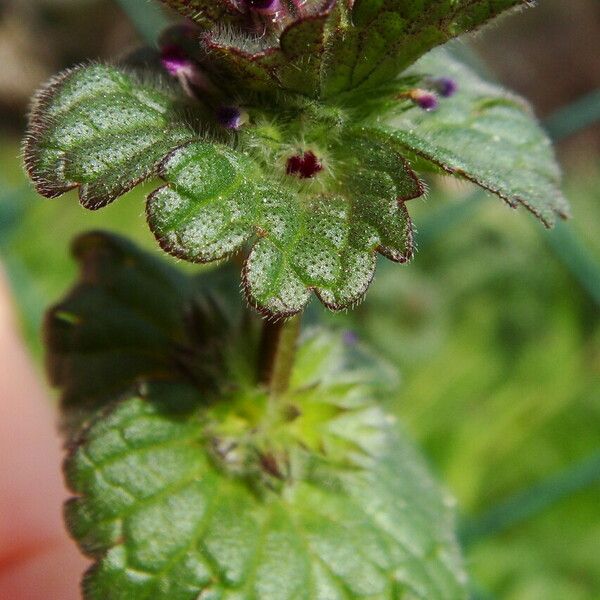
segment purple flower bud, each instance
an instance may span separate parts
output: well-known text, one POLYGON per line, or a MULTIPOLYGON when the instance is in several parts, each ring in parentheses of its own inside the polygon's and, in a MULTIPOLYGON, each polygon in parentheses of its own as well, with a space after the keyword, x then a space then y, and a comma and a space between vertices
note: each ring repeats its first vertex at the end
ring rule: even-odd
POLYGON ((408 92, 407 97, 422 109, 428 111, 432 111, 437 109, 439 105, 438 97, 435 93, 418 88, 408 92))
POLYGON ((168 73, 173 76, 188 75, 193 71, 194 67, 192 61, 188 58, 180 47, 173 45, 164 47, 161 51, 161 63, 168 73))
POLYGON ((427 83, 443 98, 448 98, 452 96, 456 93, 458 89, 458 85, 456 81, 449 77, 438 77, 429 79, 427 83))
POLYGON ((217 110, 216 117, 221 126, 227 129, 236 130, 240 128, 243 124, 247 122, 247 113, 238 107, 232 106, 222 106, 217 110))
POLYGON ((277 12, 280 8, 279 0, 245 0, 245 3, 249 10, 261 13, 267 14, 271 14, 277 12))
POLYGON ((161 62, 166 71, 173 77, 177 78, 182 88, 189 97, 196 98, 202 93, 214 93, 215 87, 203 71, 199 67, 197 63, 189 57, 181 47, 177 45, 165 45, 161 50, 161 62))
POLYGON ((323 168, 322 164, 314 153, 310 150, 302 154, 290 157, 287 162, 286 171, 287 175, 296 175, 301 178, 311 178, 324 169, 323 168))

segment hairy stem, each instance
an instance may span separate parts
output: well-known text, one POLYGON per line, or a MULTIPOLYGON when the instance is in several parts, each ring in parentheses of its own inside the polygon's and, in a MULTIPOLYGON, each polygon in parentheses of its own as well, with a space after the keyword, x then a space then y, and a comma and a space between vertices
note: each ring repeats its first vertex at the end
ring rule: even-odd
POLYGON ((260 354, 260 376, 263 383, 268 386, 272 397, 276 397, 282 394, 287 390, 294 361, 298 336, 300 331, 300 317, 296 316, 285 320, 275 322, 265 321, 263 327, 260 354))

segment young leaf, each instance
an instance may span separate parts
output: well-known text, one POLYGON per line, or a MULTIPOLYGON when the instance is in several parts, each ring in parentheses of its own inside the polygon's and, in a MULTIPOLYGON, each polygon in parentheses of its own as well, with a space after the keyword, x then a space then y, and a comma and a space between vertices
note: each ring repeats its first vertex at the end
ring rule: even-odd
POLYGON ((207 388, 214 384, 215 374, 221 366, 220 348, 227 333, 223 318, 214 304, 201 294, 195 281, 140 250, 122 238, 100 232, 93 232, 77 238, 73 245, 73 253, 80 265, 80 279, 66 298, 48 311, 44 327, 47 352, 47 369, 51 383, 61 389, 61 402, 65 424, 72 428, 94 410, 128 390, 140 378, 179 378, 195 380, 207 388))
POLYGON ((283 90, 315 97, 320 95, 322 62, 334 38, 335 32, 334 24, 339 21, 341 8, 332 2, 317 3, 311 8, 304 4, 302 18, 284 20, 286 25, 278 36, 267 45, 257 44, 252 35, 249 40, 240 33, 238 45, 232 44, 231 35, 217 28, 210 34, 204 36, 204 47, 210 58, 206 63, 223 87, 233 90, 236 95, 248 91, 259 91, 263 93, 273 94, 283 90))
POLYGON ((351 24, 340 27, 324 59, 322 95, 326 97, 357 88, 372 88, 392 79, 431 49, 463 33, 475 29, 507 9, 520 5, 525 6, 527 0, 408 0, 356 0, 353 5, 351 24))
POLYGON ((440 493, 419 456, 396 425, 373 404, 364 388, 338 371, 339 344, 327 336, 311 336, 301 348, 291 390, 285 397, 279 413, 274 413, 265 395, 241 390, 227 402, 209 406, 200 392, 171 384, 144 384, 139 393, 95 419, 72 450, 65 467, 69 485, 77 495, 67 506, 66 515, 70 530, 85 552, 97 560, 83 581, 85 600, 112 600, 225 598, 241 600, 305 600, 377 598, 391 600, 402 597, 457 600, 465 597, 465 579, 453 530, 453 516, 448 499, 440 493))
POLYGON ((458 0, 452 3, 445 0, 410 1, 392 0, 308 0, 301 2, 278 0, 273 1, 273 12, 260 18, 250 2, 163 0, 208 30, 197 43, 196 55, 223 85, 238 94, 251 90, 274 94, 279 90, 291 91, 313 97, 330 97, 359 88, 373 88, 392 79, 432 48, 481 25, 509 8, 527 4, 525 0, 458 0))
POLYGON ((238 250, 243 242, 256 234, 259 238, 245 264, 244 282, 249 302, 267 314, 288 315, 300 311, 308 300, 312 289, 329 308, 340 309, 357 302, 363 297, 373 276, 376 250, 398 262, 405 262, 412 257, 412 226, 403 202, 424 193, 421 185, 410 168, 386 137, 373 130, 348 131, 337 148, 332 146, 333 160, 339 154, 339 183, 329 194, 285 187, 261 174, 258 166, 249 156, 225 146, 196 142, 181 147, 166 158, 160 169, 160 175, 169 183, 148 197, 148 222, 164 250, 187 260, 201 262, 218 260, 238 250))
POLYGON ((448 173, 465 178, 498 195, 512 207, 522 204, 550 228, 558 216, 565 218, 569 216, 569 206, 560 189, 560 170, 556 162, 549 138, 538 124, 525 101, 482 79, 444 50, 438 50, 425 57, 413 67, 415 73, 450 76, 457 82, 459 90, 452 98, 444 99, 436 111, 429 113, 416 108, 411 108, 390 119, 387 131, 409 151, 441 167, 448 173))
POLYGON ((174 146, 194 136, 186 126, 182 113, 182 100, 179 92, 157 82, 147 83, 134 74, 125 72, 115 67, 97 64, 77 67, 58 76, 37 94, 32 107, 24 153, 28 172, 40 195, 52 198, 78 187, 81 203, 87 208, 96 209, 106 205, 154 173, 155 166, 174 146))

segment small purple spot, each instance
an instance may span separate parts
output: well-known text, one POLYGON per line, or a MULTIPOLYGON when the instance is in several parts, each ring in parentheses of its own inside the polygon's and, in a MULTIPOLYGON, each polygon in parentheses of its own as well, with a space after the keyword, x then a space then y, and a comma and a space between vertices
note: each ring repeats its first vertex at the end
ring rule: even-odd
POLYGON ((433 78, 428 82, 432 87, 440 96, 444 98, 448 98, 452 96, 456 93, 458 89, 458 85, 456 81, 449 77, 436 77, 438 78, 433 78))
POLYGON ((301 178, 311 178, 324 169, 323 168, 322 164, 314 153, 310 150, 300 155, 293 156, 288 159, 286 169, 286 173, 289 175, 296 175, 301 178))
POLYGON ((240 108, 233 106, 222 106, 217 110, 216 117, 221 126, 227 129, 237 130, 245 123, 245 113, 240 108))
POLYGON ((322 165, 316 156, 312 151, 309 151, 304 154, 303 161, 300 172, 300 175, 305 178, 309 178, 312 177, 322 170, 322 165))
POLYGON ((343 341, 346 345, 351 346, 355 345, 359 340, 358 335, 352 330, 346 330, 343 334, 343 341))

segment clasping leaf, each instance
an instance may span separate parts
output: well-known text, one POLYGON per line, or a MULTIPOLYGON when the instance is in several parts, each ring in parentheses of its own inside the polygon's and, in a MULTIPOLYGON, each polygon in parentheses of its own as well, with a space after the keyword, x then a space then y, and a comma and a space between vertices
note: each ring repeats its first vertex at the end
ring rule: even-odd
POLYGON ((239 380, 228 396, 218 396, 184 382, 140 381, 132 393, 94 416, 73 443, 64 471, 75 497, 65 507, 68 527, 83 551, 96 561, 83 580, 85 600, 194 600, 205 597, 251 600, 393 599, 403 597, 433 600, 459 600, 465 597, 465 578, 453 529, 452 501, 436 487, 424 464, 393 419, 377 406, 368 387, 344 370, 344 352, 339 339, 315 331, 304 338, 292 378, 292 386, 275 413, 265 393, 239 380))
POLYGON ((64 510, 69 530, 85 554, 96 562, 83 578, 85 600, 195 600, 199 598, 289 600, 424 598, 428 600, 459 600, 465 597, 465 578, 454 530, 453 502, 438 486, 393 417, 384 411, 377 400, 371 368, 351 369, 347 345, 338 335, 308 330, 300 344, 289 388, 274 404, 268 391, 255 380, 254 330, 246 328, 230 339, 230 324, 222 320, 212 305, 203 304, 203 318, 190 323, 190 301, 197 296, 198 283, 119 238, 96 232, 78 238, 73 248, 83 268, 80 280, 66 298, 48 313, 48 360, 54 384, 60 388, 72 428, 64 474, 74 495, 64 510), (190 334, 194 335, 192 360, 181 363, 190 334))

